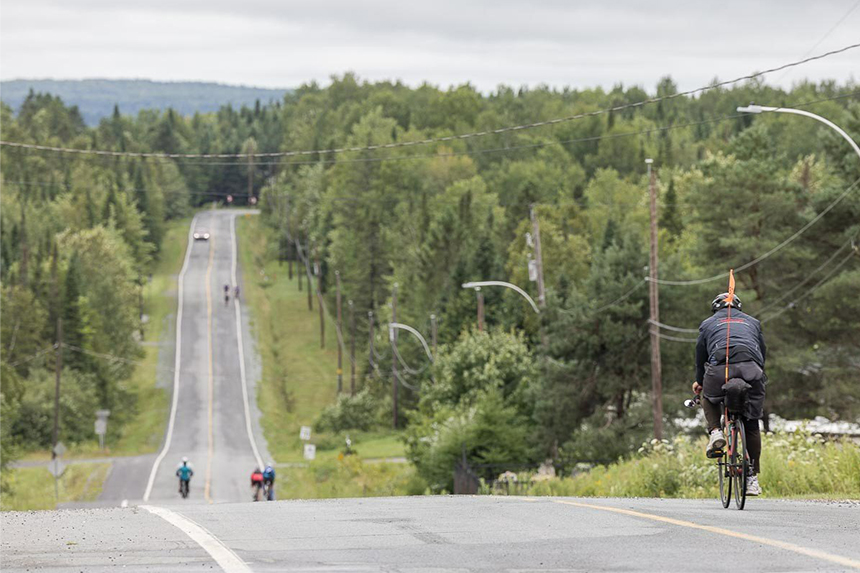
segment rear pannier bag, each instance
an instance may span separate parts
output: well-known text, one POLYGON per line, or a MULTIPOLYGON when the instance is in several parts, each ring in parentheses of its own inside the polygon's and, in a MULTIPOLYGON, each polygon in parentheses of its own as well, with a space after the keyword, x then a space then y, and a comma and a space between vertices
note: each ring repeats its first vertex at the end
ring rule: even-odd
POLYGON ((721 387, 725 394, 727 407, 730 412, 737 413, 744 413, 747 400, 748 392, 751 387, 747 382, 739 378, 733 378, 721 387))

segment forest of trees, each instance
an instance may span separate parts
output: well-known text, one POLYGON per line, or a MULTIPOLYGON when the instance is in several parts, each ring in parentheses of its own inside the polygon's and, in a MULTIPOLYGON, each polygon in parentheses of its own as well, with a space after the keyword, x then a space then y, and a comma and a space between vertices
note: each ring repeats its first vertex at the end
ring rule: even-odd
POLYGON ((223 106, 230 105, 234 107, 253 106, 256 100, 266 103, 280 101, 289 90, 252 87, 205 82, 168 82, 137 79, 133 80, 111 79, 61 80, 39 79, 0 81, 0 99, 15 110, 24 102, 30 92, 45 93, 60 97, 68 105, 77 106, 84 121, 89 126, 97 126, 102 119, 110 117, 115 106, 119 107, 124 113, 134 115, 143 110, 166 110, 170 108, 183 115, 215 112, 223 106))
MULTIPOLYGON (((736 275, 745 311, 762 318, 768 343, 769 411, 787 417, 821 415, 842 419, 860 416, 860 270, 856 247, 860 221, 860 160, 837 134, 809 119, 780 115, 740 116, 734 108, 750 103, 801 107, 827 117, 860 139, 860 109, 855 84, 801 83, 788 92, 755 81, 607 113, 589 113, 654 97, 640 87, 578 90, 510 89, 481 94, 468 85, 447 89, 364 82, 348 74, 326 87, 304 85, 277 104, 183 117, 171 110, 108 118, 86 129, 77 110, 48 95, 31 95, 18 112, 2 108, 2 139, 67 147, 174 153, 260 153, 398 144, 570 116, 582 117, 534 128, 385 149, 253 158, 137 158, 68 155, 3 147, 2 236, 4 429, 33 444, 46 445, 48 372, 37 360, 21 361, 53 343, 55 318, 60 313, 76 347, 123 357, 135 357, 136 288, 159 249, 164 222, 210 200, 247 202, 249 179, 272 234, 272 256, 295 257, 294 238, 321 258, 321 284, 332 308, 334 270, 340 271, 345 299, 354 300, 357 317, 373 310, 379 334, 378 371, 361 359, 362 400, 390 413, 391 379, 387 331, 393 287, 397 284, 397 320, 428 334, 431 313, 438 317, 438 356, 430 367, 419 344, 403 335, 397 345, 405 364, 399 384, 400 411, 411 458, 432 487, 445 488, 450 475, 438 470, 462 454, 483 462, 613 458, 632 450, 651 432, 648 302, 648 206, 644 159, 653 157, 659 192, 661 278, 694 284, 660 285, 661 322, 692 331, 662 330, 665 407, 669 429, 692 379, 695 330, 726 280, 702 281, 774 252, 736 275), (530 207, 539 221, 547 299, 539 316, 515 292, 485 288, 486 330, 476 332, 476 294, 460 285, 471 280, 506 280, 538 296, 528 274, 530 207)), ((121 399, 123 370, 78 353, 66 360, 87 407, 109 407, 121 399)), ((657 97, 677 94, 676 85, 666 77, 656 88, 657 97)), ((358 340, 367 341, 368 322, 361 320, 358 340)))

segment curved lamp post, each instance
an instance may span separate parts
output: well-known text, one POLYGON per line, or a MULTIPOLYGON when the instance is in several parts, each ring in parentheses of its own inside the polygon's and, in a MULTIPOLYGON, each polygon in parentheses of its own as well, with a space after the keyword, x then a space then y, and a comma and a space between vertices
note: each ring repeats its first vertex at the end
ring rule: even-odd
POLYGON ((860 155, 860 148, 856 142, 842 129, 827 119, 823 117, 804 110, 780 107, 769 107, 752 104, 748 106, 737 107, 737 112, 746 113, 759 114, 764 112, 787 113, 809 117, 818 121, 826 125, 834 130, 848 142, 859 157, 860 155))
POLYGON ((408 325, 400 323, 393 322, 389 324, 389 337, 392 342, 394 341, 394 328, 409 332, 418 338, 422 345, 430 361, 433 362, 434 358, 424 337, 414 328, 408 325))
POLYGON ((478 288, 486 286, 499 286, 511 289, 517 292, 527 300, 537 315, 540 313, 538 306, 532 298, 521 288, 511 283, 500 281, 479 281, 477 282, 470 282, 462 284, 462 288, 478 288))

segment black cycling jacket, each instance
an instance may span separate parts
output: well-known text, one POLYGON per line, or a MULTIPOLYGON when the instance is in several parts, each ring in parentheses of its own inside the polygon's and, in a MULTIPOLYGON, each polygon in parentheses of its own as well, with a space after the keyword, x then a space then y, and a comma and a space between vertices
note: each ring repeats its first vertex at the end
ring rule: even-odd
MULTIPOLYGON (((732 309, 730 317, 731 323, 729 334, 729 362, 753 361, 764 369, 766 357, 766 347, 759 320, 736 309, 732 309)), ((728 309, 721 309, 700 324, 696 348, 696 380, 700 385, 703 381, 706 363, 717 364, 725 362, 726 356, 726 348, 727 328, 729 323, 728 309)))

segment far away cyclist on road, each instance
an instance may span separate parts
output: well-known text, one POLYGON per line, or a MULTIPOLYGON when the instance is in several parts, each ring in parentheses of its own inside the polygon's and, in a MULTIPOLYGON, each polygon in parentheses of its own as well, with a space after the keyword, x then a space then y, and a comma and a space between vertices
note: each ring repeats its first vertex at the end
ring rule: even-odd
POLYGON ((265 484, 267 488, 267 501, 273 501, 275 498, 274 488, 275 476, 275 471, 271 462, 266 465, 262 473, 263 479, 265 484))
POLYGON ((225 283, 224 288, 224 295, 225 305, 229 304, 230 289, 230 285, 225 283))
POLYGON ((183 497, 187 497, 189 490, 190 480, 193 475, 193 469, 187 457, 183 457, 181 462, 177 468, 176 475, 179 479, 179 492, 183 497))
POLYGON ((716 296, 711 305, 713 315, 701 323, 696 348, 696 382, 692 384, 694 393, 703 393, 702 405, 709 433, 708 454, 721 449, 727 444, 721 428, 721 406, 724 394, 723 386, 726 382, 725 363, 728 352, 728 379, 741 378, 750 385, 747 402, 743 417, 752 472, 747 481, 747 495, 761 495, 761 490, 757 476, 760 467, 761 443, 759 421, 763 416, 766 377, 764 373, 766 347, 759 320, 741 312, 741 302, 736 296, 730 297, 727 292, 716 296), (730 333, 727 350, 727 329, 730 325, 730 333), (729 316, 729 304, 732 310, 729 316))

